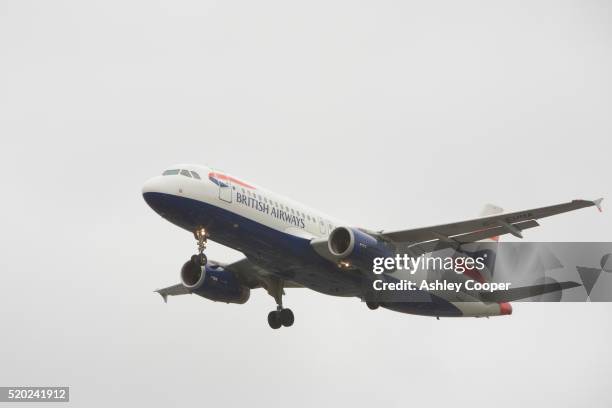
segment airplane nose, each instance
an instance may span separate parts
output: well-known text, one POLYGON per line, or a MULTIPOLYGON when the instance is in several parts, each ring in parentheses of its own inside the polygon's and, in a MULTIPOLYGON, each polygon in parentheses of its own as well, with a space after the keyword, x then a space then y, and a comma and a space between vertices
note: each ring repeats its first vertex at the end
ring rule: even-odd
POLYGON ((157 212, 163 211, 164 198, 166 194, 170 192, 167 183, 162 176, 158 176, 150 179, 145 182, 142 188, 142 194, 145 201, 151 208, 157 212))
POLYGON ((161 176, 157 176, 150 179, 145 182, 142 188, 142 193, 146 200, 146 197, 147 193, 155 193, 164 192, 162 191, 161 180, 161 176))

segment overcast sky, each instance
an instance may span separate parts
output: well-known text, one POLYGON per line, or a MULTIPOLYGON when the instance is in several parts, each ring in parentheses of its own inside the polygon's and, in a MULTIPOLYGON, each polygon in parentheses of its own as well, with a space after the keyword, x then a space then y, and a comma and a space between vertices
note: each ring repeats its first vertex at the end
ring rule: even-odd
MULTIPOLYGON (((484 319, 435 319, 368 309, 356 299, 332 298, 303 289, 289 290, 284 303, 297 315, 293 328, 271 331, 265 319, 275 302, 264 291, 254 291, 247 305, 220 305, 195 296, 170 299, 166 306, 153 290, 178 282, 180 265, 196 250, 192 236, 158 217, 141 198, 142 183, 177 161, 209 164, 362 227, 380 229, 410 228, 473 217, 487 201, 514 210, 584 198, 611 197, 610 166, 612 123, 612 5, 605 1, 458 2, 454 1, 157 1, 51 1, 1 0, 0 5, 0 142, 1 206, 0 385, 71 385, 71 406, 107 407, 117 401, 144 406, 317 406, 396 407, 431 405, 516 407, 611 406, 611 304, 517 304, 511 317, 484 319)), ((526 239, 544 241, 610 241, 612 211, 601 214, 591 208, 541 221, 542 227, 526 232, 526 239)), ((221 262, 239 259, 241 254, 211 243, 208 256, 221 262)))

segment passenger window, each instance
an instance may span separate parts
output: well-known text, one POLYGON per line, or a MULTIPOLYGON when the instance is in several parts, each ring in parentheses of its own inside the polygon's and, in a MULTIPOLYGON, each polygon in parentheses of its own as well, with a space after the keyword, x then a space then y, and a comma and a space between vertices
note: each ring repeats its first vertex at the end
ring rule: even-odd
POLYGON ((177 175, 179 174, 179 170, 177 169, 170 169, 172 170, 167 170, 162 173, 162 175, 166 176, 169 175, 177 175))
POLYGON ((193 178, 197 179, 201 179, 198 173, 194 171, 191 171, 191 176, 192 174, 193 178))
POLYGON ((181 170, 180 174, 184 176, 192 178, 191 177, 191 176, 189 172, 190 171, 185 170, 181 170))

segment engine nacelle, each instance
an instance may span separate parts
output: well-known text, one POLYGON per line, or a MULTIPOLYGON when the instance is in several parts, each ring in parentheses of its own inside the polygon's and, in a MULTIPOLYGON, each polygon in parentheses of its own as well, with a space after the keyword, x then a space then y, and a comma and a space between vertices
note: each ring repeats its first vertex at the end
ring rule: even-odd
POLYGON ((388 243, 377 240, 376 238, 358 229, 343 227, 337 227, 330 234, 328 240, 328 248, 331 254, 340 260, 355 266, 364 271, 372 271, 374 258, 381 257, 392 257, 395 253, 394 249, 388 243))
POLYGON ((193 293, 214 301, 243 304, 250 298, 250 288, 242 285, 237 276, 232 272, 225 269, 221 266, 209 263, 203 268, 196 262, 189 260, 183 266, 181 270, 181 283, 193 293))

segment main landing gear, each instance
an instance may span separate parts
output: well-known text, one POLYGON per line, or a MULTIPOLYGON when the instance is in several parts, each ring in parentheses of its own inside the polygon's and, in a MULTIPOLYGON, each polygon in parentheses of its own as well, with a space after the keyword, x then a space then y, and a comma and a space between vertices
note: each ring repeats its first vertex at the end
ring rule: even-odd
POLYGON ((207 262, 207 258, 204 252, 206 247, 207 237, 206 232, 204 228, 198 228, 194 233, 194 237, 196 238, 198 249, 198 254, 196 254, 191 257, 191 261, 196 264, 203 266, 205 266, 207 262))
POLYGON ((268 315, 268 323, 272 329, 278 329, 282 326, 289 327, 293 325, 294 321, 294 315, 291 309, 287 308, 277 307, 277 310, 271 311, 268 315))
POLYGON ((278 329, 282 326, 289 327, 293 325, 295 319, 292 311, 288 308, 283 308, 282 303, 282 297, 284 293, 282 280, 278 279, 272 279, 268 285, 268 293, 273 296, 277 304, 277 309, 268 313, 268 323, 272 329, 278 329))

